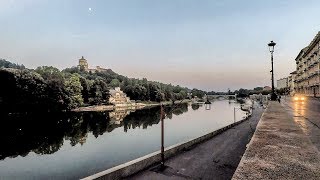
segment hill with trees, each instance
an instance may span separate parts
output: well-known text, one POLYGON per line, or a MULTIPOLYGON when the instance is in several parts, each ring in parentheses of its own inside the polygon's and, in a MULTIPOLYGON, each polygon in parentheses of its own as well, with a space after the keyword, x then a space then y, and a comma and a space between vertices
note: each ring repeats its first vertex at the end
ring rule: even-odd
POLYGON ((0 58, 0 81, 2 85, 0 89, 0 107, 3 112, 15 112, 44 111, 68 111, 74 108, 87 105, 91 105, 108 104, 109 90, 116 87, 120 87, 131 99, 143 101, 172 101, 185 99, 194 96, 202 98, 206 92, 198 89, 189 89, 178 85, 166 84, 154 81, 150 81, 145 78, 141 79, 131 78, 115 73, 111 69, 101 72, 89 72, 83 71, 76 67, 67 68, 61 71, 57 68, 50 66, 42 66, 35 69, 30 69, 26 68, 22 65, 12 63, 0 58))

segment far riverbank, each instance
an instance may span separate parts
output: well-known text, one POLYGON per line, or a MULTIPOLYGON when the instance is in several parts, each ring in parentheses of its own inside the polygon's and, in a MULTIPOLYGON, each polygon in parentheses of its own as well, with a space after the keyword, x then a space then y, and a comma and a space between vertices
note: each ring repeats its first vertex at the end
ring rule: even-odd
POLYGON ((191 100, 187 99, 183 100, 174 101, 174 103, 171 101, 154 102, 152 101, 139 101, 135 103, 128 104, 110 105, 98 105, 79 107, 74 109, 71 111, 77 112, 96 111, 111 111, 119 108, 120 109, 126 109, 131 110, 142 109, 148 107, 160 106, 161 104, 164 105, 176 104, 185 103, 191 102, 191 100))

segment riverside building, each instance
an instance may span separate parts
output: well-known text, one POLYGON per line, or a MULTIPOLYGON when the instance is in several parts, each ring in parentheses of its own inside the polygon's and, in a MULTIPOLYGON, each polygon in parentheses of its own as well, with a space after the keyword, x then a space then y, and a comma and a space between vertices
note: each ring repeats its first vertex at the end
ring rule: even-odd
POLYGON ((110 90, 109 104, 110 103, 111 103, 115 105, 120 104, 124 104, 128 103, 130 104, 132 103, 129 97, 127 97, 127 95, 122 91, 121 91, 120 87, 116 87, 115 89, 110 90))
POLYGON ((289 87, 288 82, 288 77, 287 77, 285 78, 284 78, 277 80, 277 89, 289 88, 287 87, 289 87))
POLYGON ((319 53, 320 43, 320 30, 318 33, 310 43, 309 45, 301 50, 297 56, 295 60, 296 62, 296 71, 294 83, 294 91, 297 93, 303 94, 309 96, 315 96, 320 97, 320 87, 319 89, 320 83, 320 57, 319 53))
POLYGON ((295 83, 294 83, 296 76, 296 71, 293 72, 291 72, 289 77, 288 75, 288 87, 290 92, 288 92, 292 95, 294 95, 295 91, 295 83))

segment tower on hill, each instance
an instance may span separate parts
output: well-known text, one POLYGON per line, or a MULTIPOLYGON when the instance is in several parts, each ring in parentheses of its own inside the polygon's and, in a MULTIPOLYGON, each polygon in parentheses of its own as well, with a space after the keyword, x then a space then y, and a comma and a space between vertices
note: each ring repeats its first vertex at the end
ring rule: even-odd
POLYGON ((80 58, 79 61, 78 67, 80 71, 91 72, 91 73, 100 72, 105 72, 109 69, 101 68, 100 66, 96 66, 96 68, 90 69, 89 68, 87 60, 82 56, 81 60, 80 58))
POLYGON ((82 71, 88 71, 89 67, 88 69, 88 63, 86 59, 82 56, 82 57, 83 58, 79 59, 79 63, 78 68, 82 71))

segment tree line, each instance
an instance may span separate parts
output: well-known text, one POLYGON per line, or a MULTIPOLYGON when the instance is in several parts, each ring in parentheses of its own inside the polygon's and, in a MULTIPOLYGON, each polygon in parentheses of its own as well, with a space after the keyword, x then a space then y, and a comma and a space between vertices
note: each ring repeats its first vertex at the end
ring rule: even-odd
POLYGON ((41 66, 34 69, 29 69, 22 65, 12 63, 0 58, 0 81, 3 85, 0 89, 0 106, 3 112, 25 112, 37 110, 38 111, 53 111, 70 110, 74 108, 86 105, 91 105, 108 104, 108 100, 110 95, 110 90, 116 87, 120 87, 131 99, 143 101, 171 101, 187 99, 195 96, 202 98, 207 92, 197 89, 189 89, 178 85, 166 84, 154 81, 149 81, 145 78, 141 79, 131 78, 115 73, 110 69, 100 72, 88 72, 81 70, 77 67, 67 68, 61 71, 58 68, 50 66, 41 66))

